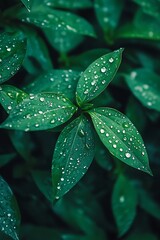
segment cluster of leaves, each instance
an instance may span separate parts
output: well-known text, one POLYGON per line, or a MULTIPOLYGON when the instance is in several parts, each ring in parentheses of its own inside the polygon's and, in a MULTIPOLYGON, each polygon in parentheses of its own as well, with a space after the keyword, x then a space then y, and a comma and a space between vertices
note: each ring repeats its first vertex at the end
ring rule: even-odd
POLYGON ((1 170, 0 183, 1 188, 0 199, 0 237, 4 239, 24 240, 33 239, 97 240, 122 238, 126 240, 137 240, 143 238, 149 240, 156 240, 160 235, 158 227, 160 218, 159 195, 155 179, 158 175, 160 153, 158 146, 159 135, 157 130, 158 126, 160 106, 159 62, 156 54, 160 51, 160 31, 159 27, 160 0, 82 0, 78 2, 74 0, 7 0, 0 3, 0 78, 1 128, 0 165, 1 170), (154 173, 153 179, 149 164, 148 155, 149 154, 151 167, 154 173), (145 141, 145 146, 141 136, 145 141))

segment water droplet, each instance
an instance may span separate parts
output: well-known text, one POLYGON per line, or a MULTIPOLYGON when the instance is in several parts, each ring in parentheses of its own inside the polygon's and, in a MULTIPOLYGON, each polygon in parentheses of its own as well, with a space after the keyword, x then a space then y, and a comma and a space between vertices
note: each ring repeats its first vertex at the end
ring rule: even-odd
POLYGON ((45 99, 42 97, 40 97, 40 101, 43 102, 45 99))
POLYGON ((109 61, 111 63, 115 60, 112 58, 110 58, 109 61))
POLYGON ((107 69, 105 68, 107 67, 102 67, 101 70, 102 73, 105 73, 107 69))
POLYGON ((104 129, 100 129, 100 132, 103 133, 105 132, 104 129))
POLYGON ((131 155, 130 153, 126 153, 125 155, 128 159, 129 157, 130 159, 131 155))
POLYGON ((125 199, 124 196, 120 196, 119 200, 121 204, 122 203, 126 200, 125 199))

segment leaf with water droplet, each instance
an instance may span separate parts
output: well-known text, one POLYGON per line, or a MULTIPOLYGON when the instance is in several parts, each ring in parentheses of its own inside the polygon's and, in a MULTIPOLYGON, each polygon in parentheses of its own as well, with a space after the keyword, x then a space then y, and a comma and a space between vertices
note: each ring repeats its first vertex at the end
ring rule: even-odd
POLYGON ((79 76, 80 78, 80 73, 79 71, 69 70, 51 70, 39 76, 38 78, 34 79, 34 81, 28 85, 24 87, 24 90, 29 93, 49 92, 53 92, 63 94, 72 101, 75 101, 75 93, 78 80, 79 76))
POLYGON ((17 18, 22 20, 24 22, 33 24, 41 28, 46 28, 51 29, 57 31, 57 29, 65 30, 70 31, 77 34, 89 36, 91 37, 95 37, 95 32, 92 25, 89 22, 83 18, 73 13, 67 12, 65 11, 52 9, 48 7, 42 6, 44 5, 39 5, 34 9, 30 12, 23 11, 23 9, 17 13, 17 18))
POLYGON ((26 98, 18 105, 13 109, 8 117, 0 126, 2 128, 18 130, 29 131, 33 131, 50 129, 58 126, 64 123, 68 120, 70 119, 77 109, 68 99, 63 96, 58 94, 48 93, 42 93, 38 94, 32 94, 27 98, 26 98))
POLYGON ((8 114, 21 102, 27 97, 28 97, 28 94, 27 94, 21 90, 13 86, 9 85, 1 85, 0 88, 0 103, 6 111, 8 114))
POLYGON ((118 229, 118 233, 119 237, 123 236, 130 228, 134 220, 136 215, 137 199, 137 193, 135 189, 126 177, 122 175, 120 175, 117 180, 114 186, 112 194, 112 209, 113 213, 116 223, 118 229))
POLYGON ((2 83, 6 81, 16 74, 16 73, 20 68, 22 64, 23 60, 25 56, 26 50, 26 42, 23 38, 22 32, 21 34, 20 32, 14 33, 10 33, 4 32, 0 34, 0 67, 1 71, 0 72, 0 83, 2 83))
POLYGON ((94 147, 94 137, 92 127, 90 123, 86 117, 82 115, 78 118, 72 122, 66 127, 64 129, 61 133, 58 139, 55 149, 53 157, 52 168, 52 177, 54 196, 56 200, 61 197, 71 189, 83 176, 85 174, 93 159, 95 150, 94 147))
POLYGON ((31 9, 31 5, 32 7, 33 0, 21 0, 21 1, 28 10, 29 12, 31 9))
POLYGON ((102 28, 105 33, 106 40, 109 37, 113 37, 114 30, 117 26, 119 24, 119 20, 123 9, 124 4, 124 0, 118 1, 120 0, 94 0, 94 7, 95 11, 98 21, 102 28))
POLYGON ((79 1, 75 0, 60 0, 62 1, 56 0, 44 0, 44 2, 47 6, 57 8, 71 9, 81 9, 86 8, 84 9, 92 7, 92 3, 91 0, 83 0, 79 1))
POLYGON ((160 111, 160 85, 159 76, 154 72, 148 69, 137 69, 133 71, 128 75, 125 75, 125 79, 129 87, 132 92, 138 99, 142 104, 148 108, 160 111))
POLYGON ((152 175, 149 165, 148 156, 141 136, 133 124, 125 115, 118 111, 114 109, 110 108, 97 108, 88 111, 93 121, 94 126, 101 140, 111 153, 113 155, 125 163, 137 169, 145 172, 152 175))
POLYGON ((116 73, 120 65, 122 56, 123 49, 118 49, 120 50, 114 51, 103 56, 93 62, 84 72, 80 78, 78 82, 76 93, 77 101, 77 103, 81 106, 85 103, 90 101, 97 97, 101 92, 103 92, 108 85, 112 80, 116 73))
POLYGON ((1 188, 0 195, 0 231, 4 232, 7 235, 11 237, 15 240, 19 240, 18 235, 18 228, 20 224, 20 214, 18 206, 15 198, 12 191, 5 180, 0 176, 0 190, 1 188))

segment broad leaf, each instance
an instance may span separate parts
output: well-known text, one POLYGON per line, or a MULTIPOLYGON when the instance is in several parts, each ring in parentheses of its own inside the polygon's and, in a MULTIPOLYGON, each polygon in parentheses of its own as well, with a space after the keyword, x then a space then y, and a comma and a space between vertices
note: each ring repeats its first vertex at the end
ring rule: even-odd
POLYGON ((80 78, 80 73, 79 71, 67 70, 52 70, 43 74, 37 78, 31 83, 28 86, 24 87, 24 90, 29 93, 34 93, 45 92, 49 91, 50 92, 54 92, 59 94, 63 94, 71 100, 75 100, 75 93, 78 80, 79 76, 80 78))
POLYGON ((8 113, 9 113, 21 102, 29 95, 27 94, 21 90, 13 86, 9 85, 1 85, 0 90, 0 103, 6 111, 8 113))
POLYGON ((117 180, 114 187, 112 195, 112 209, 113 213, 116 223, 118 229, 118 233, 119 237, 120 237, 126 233, 128 231, 132 224, 134 220, 136 214, 137 200, 137 193, 133 186, 132 185, 126 177, 122 175, 120 175, 117 180))
POLYGON ((19 240, 18 235, 18 229, 20 222, 20 215, 18 206, 15 198, 12 192, 12 191, 8 185, 0 175, 0 190, 1 188, 0 195, 0 231, 4 232, 7 235, 11 237, 15 240, 19 240))
POLYGON ((24 22, 30 23, 42 28, 48 28, 56 31, 60 28, 62 30, 67 30, 81 35, 85 35, 93 37, 95 37, 95 33, 93 28, 91 24, 88 21, 81 17, 72 13, 59 10, 50 9, 50 8, 42 6, 40 6, 30 12, 27 13, 23 11, 19 12, 17 16, 19 18, 24 22))
POLYGON ((86 172, 92 161, 94 156, 94 138, 91 125, 85 116, 81 116, 75 120, 68 125, 61 133, 58 139, 55 149, 53 157, 52 168, 52 178, 54 195, 56 199, 60 198, 72 188, 83 176, 86 172))
POLYGON ((158 0, 142 0, 144 1, 138 0, 133 0, 133 1, 141 6, 144 12, 154 17, 159 18, 160 14, 160 1, 158 0))
POLYGON ((22 2, 28 10, 29 12, 31 9, 31 8, 33 0, 21 0, 22 2))
POLYGON ((85 103, 90 101, 98 96, 108 85, 111 82, 117 71, 121 62, 122 55, 123 49, 119 49, 119 50, 109 53, 101 57, 92 63, 84 72, 80 78, 78 82, 76 95, 77 99, 77 103, 81 106, 85 103))
POLYGON ((26 48, 26 41, 22 38, 22 34, 20 33, 9 33, 5 32, 0 34, 0 70, 1 68, 0 75, 0 83, 7 81, 10 78, 19 70, 22 64, 23 60, 25 56, 26 48))
POLYGON ((45 29, 43 30, 47 38, 47 39, 53 48, 54 48, 61 53, 66 53, 72 50, 78 46, 83 40, 83 37, 80 35, 67 30, 63 30, 59 28, 55 31, 50 29, 45 29))
POLYGON ((129 87, 132 92, 144 106, 148 107, 148 108, 160 111, 160 85, 159 76, 155 73, 151 71, 148 69, 136 69, 129 74, 131 75, 125 75, 125 79, 129 87))
POLYGON ((71 117, 76 110, 76 107, 67 99, 61 95, 59 95, 51 93, 41 93, 36 95, 32 94, 31 94, 29 98, 24 99, 24 101, 15 107, 11 112, 7 119, 1 124, 1 128, 29 131, 44 130, 53 128, 62 124, 71 118, 71 117))
POLYGON ((94 124, 94 126, 100 138, 103 143, 113 155, 125 163, 139 170, 143 171, 147 173, 152 174, 149 166, 147 153, 142 139, 139 133, 131 121, 124 115, 118 111, 114 109, 110 108, 96 108, 89 111, 94 124))
POLYGON ((92 4, 91 0, 83 0, 79 1, 75 0, 60 0, 62 1, 56 0, 44 0, 44 2, 47 6, 57 8, 72 9, 79 9, 88 8, 92 6, 92 4))

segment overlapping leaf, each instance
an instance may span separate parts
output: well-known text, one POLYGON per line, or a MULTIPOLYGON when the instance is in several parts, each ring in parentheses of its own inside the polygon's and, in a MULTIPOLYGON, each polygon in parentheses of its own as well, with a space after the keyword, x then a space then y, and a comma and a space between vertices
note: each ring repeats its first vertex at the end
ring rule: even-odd
POLYGON ((80 78, 78 82, 76 94, 77 96, 77 103, 81 106, 85 103, 90 101, 99 95, 107 86, 110 83, 117 71, 121 62, 122 55, 123 49, 119 49, 119 50, 109 53, 101 57, 92 63, 84 72, 80 78))
POLYGON ((134 220, 136 214, 137 200, 137 193, 133 186, 132 185, 126 177, 122 175, 120 175, 117 180, 114 187, 112 195, 112 209, 115 220, 117 225, 119 237, 120 237, 126 233, 128 231, 132 224, 134 220))
POLYGON ((33 0, 21 0, 22 2, 29 11, 31 10, 31 5, 32 7, 33 0))
POLYGON ((26 42, 23 38, 21 33, 9 33, 5 32, 0 34, 0 70, 1 68, 0 75, 0 83, 7 81, 10 78, 19 70, 22 64, 23 60, 25 56, 26 50, 26 42))
POLYGON ((159 76, 155 73, 154 72, 149 70, 150 69, 136 69, 129 74, 131 75, 125 75, 125 78, 128 85, 133 94, 134 94, 143 105, 151 109, 153 109, 159 111, 160 111, 160 93, 159 95, 160 89, 160 85, 159 76))
POLYGON ((113 155, 125 163, 137 169, 145 172, 151 174, 151 171, 149 167, 148 158, 146 150, 142 139, 139 133, 135 127, 132 123, 126 116, 114 109, 110 108, 96 108, 89 111, 94 124, 94 126, 100 138, 103 143, 113 155))
POLYGON ((16 15, 20 19, 24 22, 30 23, 42 28, 47 28, 58 31, 58 29, 72 31, 70 32, 76 33, 81 35, 85 35, 93 37, 95 37, 95 33, 93 28, 91 24, 88 21, 81 17, 77 15, 72 13, 59 10, 54 10, 47 7, 41 6, 40 6, 30 12, 27 13, 23 11, 22 11, 16 15))
POLYGON ((53 92, 63 94, 71 100, 75 100, 75 94, 78 78, 80 77, 80 73, 79 71, 69 70, 52 70, 50 71, 45 73, 41 75, 32 82, 32 83, 25 87, 24 88, 25 91, 31 93, 48 92, 46 91, 53 92))
POLYGON ((68 120, 73 114, 76 110, 76 107, 67 99, 61 95, 59 95, 51 93, 41 93, 36 95, 32 94, 13 109, 7 119, 1 124, 1 128, 29 131, 44 130, 53 128, 62 124, 68 120))
POLYGON ((0 195, 0 231, 4 232, 5 234, 9 236, 15 240, 19 240, 18 235, 18 229, 20 222, 20 215, 18 206, 15 198, 12 192, 12 191, 8 185, 0 175, 0 190, 1 188, 0 195))
POLYGON ((61 197, 73 187, 83 176, 86 172, 92 161, 94 156, 94 138, 91 125, 85 116, 81 116, 75 120, 68 125, 61 133, 58 139, 55 149, 53 157, 52 168, 52 179, 53 185, 54 197, 57 198, 61 197))
POLYGON ((1 85, 0 90, 0 103, 7 112, 8 113, 9 113, 21 102, 29 95, 27 94, 21 90, 13 86, 9 85, 1 85))

